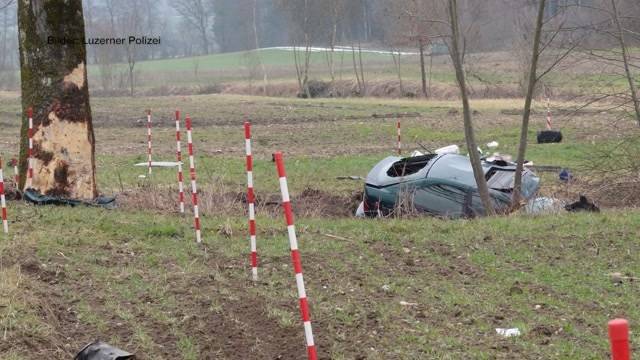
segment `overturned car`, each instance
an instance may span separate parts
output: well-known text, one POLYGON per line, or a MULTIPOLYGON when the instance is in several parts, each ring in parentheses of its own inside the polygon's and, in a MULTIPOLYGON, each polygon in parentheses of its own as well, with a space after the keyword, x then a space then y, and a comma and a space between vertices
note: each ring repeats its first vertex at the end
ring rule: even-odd
MULTIPOLYGON (((386 158, 377 164, 369 173, 366 179, 363 201, 359 207, 357 215, 370 217, 387 216, 402 208, 435 216, 451 218, 467 218, 483 216, 486 212, 478 194, 477 187, 470 161, 468 157, 456 154, 429 154, 404 158, 392 156, 386 158)), ((482 166, 496 212, 504 212, 509 208, 513 189, 516 167, 514 163, 493 159, 483 159, 482 166)), ((539 188, 539 179, 531 170, 524 168, 522 182, 522 196, 527 200, 533 199, 539 188)))

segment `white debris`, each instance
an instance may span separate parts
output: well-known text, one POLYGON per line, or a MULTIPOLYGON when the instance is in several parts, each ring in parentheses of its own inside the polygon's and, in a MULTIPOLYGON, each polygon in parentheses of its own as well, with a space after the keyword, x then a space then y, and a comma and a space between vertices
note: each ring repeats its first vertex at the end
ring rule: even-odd
POLYGON ((416 303, 412 303, 404 301, 400 301, 400 305, 405 306, 418 306, 418 304, 416 303))
MULTIPOLYGON (((181 164, 183 164, 182 162, 178 163, 179 162, 161 161, 153 162, 152 160, 151 165, 151 167, 176 167, 181 164)), ((144 162, 142 163, 138 163, 134 165, 140 167, 144 166, 148 166, 148 162, 144 162)))
POLYGON ((446 154, 459 154, 460 152, 459 146, 454 144, 455 145, 451 145, 437 149, 436 148, 435 153, 439 155, 446 154))
POLYGON ((362 218, 365 217, 364 206, 364 202, 361 202, 358 207, 355 213, 355 216, 358 217, 362 218))
POLYGON ((411 153, 410 157, 424 156, 422 155, 425 155, 421 152, 417 150, 415 150, 411 153))
POLYGON ((564 208, 564 203, 558 199, 546 197, 538 197, 527 202, 524 208, 526 213, 532 215, 549 214, 560 213, 564 208))
POLYGON ((496 328, 496 333, 504 337, 513 337, 521 335, 520 329, 516 328, 496 328))
POLYGON ((391 291, 391 286, 387 284, 383 285, 381 288, 384 292, 388 292, 391 291))
POLYGON ((499 146, 499 143, 495 141, 493 141, 491 142, 486 144, 487 147, 491 149, 496 148, 499 146))

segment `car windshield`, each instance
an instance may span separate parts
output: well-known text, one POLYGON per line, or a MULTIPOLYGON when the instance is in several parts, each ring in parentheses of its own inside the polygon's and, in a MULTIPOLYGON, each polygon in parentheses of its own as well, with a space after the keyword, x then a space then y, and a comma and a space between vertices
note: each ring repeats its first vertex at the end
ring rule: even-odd
POLYGON ((437 156, 436 154, 429 154, 420 156, 404 158, 396 162, 391 166, 387 172, 387 175, 391 177, 400 177, 409 175, 414 174, 418 172, 426 166, 433 158, 437 156))

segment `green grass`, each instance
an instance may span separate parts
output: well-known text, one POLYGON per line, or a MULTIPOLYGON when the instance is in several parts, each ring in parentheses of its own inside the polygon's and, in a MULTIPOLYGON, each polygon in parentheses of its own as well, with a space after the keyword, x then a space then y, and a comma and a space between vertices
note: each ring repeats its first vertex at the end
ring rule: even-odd
MULTIPOLYGON (((633 275, 640 271, 635 229, 640 226, 639 212, 608 212, 601 215, 570 215, 529 218, 520 216, 472 221, 446 221, 433 219, 372 221, 310 218, 298 220, 299 238, 317 340, 321 354, 342 360, 364 354, 373 359, 397 358, 601 358, 607 356, 606 321, 615 316, 640 317, 634 283, 615 284, 607 274, 614 272, 633 275), (518 327, 524 335, 513 339, 502 339, 495 334, 495 327, 518 327), (340 235, 340 241, 320 234, 340 235)), ((56 287, 77 315, 78 325, 86 334, 70 341, 77 347, 97 333, 116 339, 116 345, 133 348, 144 358, 163 358, 166 351, 185 359, 203 358, 213 351, 205 339, 193 334, 183 317, 201 316, 190 300, 220 294, 210 310, 242 328, 250 326, 242 316, 263 316, 273 321, 268 329, 249 329, 245 335, 249 337, 280 328, 294 333, 301 332, 295 302, 294 281, 288 261, 286 236, 280 220, 262 216, 258 218, 261 283, 252 287, 247 281, 246 242, 244 218, 230 219, 234 235, 229 238, 216 233, 216 227, 228 218, 203 217, 205 245, 195 246, 188 219, 118 211, 61 208, 56 211, 13 205, 10 210, 37 219, 30 223, 11 223, 13 235, 3 241, 3 258, 21 253, 50 268, 59 266, 65 275, 56 287), (254 315, 230 313, 224 310, 234 301, 262 301, 263 305, 254 315), (84 284, 82 278, 92 278, 92 295, 89 299, 77 292, 84 284), (112 337, 116 321, 133 334, 132 338, 112 337), (176 292, 176 273, 182 280, 190 293, 176 292), (78 238, 79 224, 91 234, 91 238, 78 238), (177 229, 178 238, 173 231, 149 232, 159 226, 177 229), (207 279, 195 289, 191 280, 207 279)), ((40 299, 30 297, 29 289, 39 282, 28 277, 23 307, 8 327, 9 340, 26 335, 45 340, 51 324, 35 315, 40 299)), ((0 320, 9 319, 5 308, 0 309, 0 320)), ((4 274, 17 268, 3 267, 4 274)), ((221 357, 234 358, 223 351, 221 357)), ((301 357, 305 346, 300 342, 301 357)))
MULTIPOLYGON (((263 64, 269 66, 294 66, 294 59, 292 51, 273 49, 253 51, 216 54, 186 58, 143 61, 137 64, 142 71, 192 71, 195 63, 203 70, 240 70, 250 65, 251 61, 258 61, 254 58, 259 57, 263 64)), ((390 55, 370 53, 363 53, 363 60, 368 61, 374 61, 393 62, 390 55)), ((311 52, 311 63, 315 65, 325 65, 326 58, 325 52, 311 52)), ((351 53, 345 53, 345 61, 351 61, 351 53)), ((341 54, 334 55, 339 59, 341 54)))
MULTIPOLYGON (((607 357, 606 321, 619 315, 633 320, 640 316, 635 282, 614 283, 609 275, 615 271, 634 278, 640 271, 638 233, 640 214, 637 210, 607 210, 600 214, 569 214, 533 217, 518 215, 486 219, 449 221, 427 218, 360 220, 349 217, 296 216, 296 225, 317 343, 322 357, 336 359, 461 359, 599 359, 607 357), (497 327, 519 327, 522 336, 503 340, 494 332, 497 327)), ((45 207, 9 202, 10 236, 0 238, 0 351, 3 359, 67 358, 96 337, 138 354, 141 359, 223 359, 302 358, 305 350, 285 227, 277 206, 257 208, 260 283, 249 281, 245 204, 227 208, 227 202, 212 203, 216 211, 202 211, 203 245, 196 244, 190 213, 180 216, 173 211, 174 191, 168 205, 147 210, 45 207)), ((174 160, 174 133, 171 112, 177 106, 193 115, 199 190, 203 193, 244 193, 245 185, 243 135, 241 125, 245 111, 253 122, 256 190, 259 195, 278 195, 278 182, 270 155, 275 150, 284 151, 294 210, 315 205, 296 202, 300 193, 308 187, 347 198, 362 190, 362 182, 337 180, 336 176, 365 175, 378 160, 394 153, 395 119, 378 119, 371 115, 415 111, 421 116, 401 120, 407 150, 417 148, 418 141, 430 147, 464 143, 457 102, 405 100, 339 99, 316 101, 236 96, 173 97, 93 99, 99 188, 107 194, 118 193, 122 205, 131 192, 161 197, 153 192, 176 186, 174 169, 155 169, 149 183, 137 177, 147 170, 131 166, 145 160, 145 128, 136 122, 148 106, 154 110, 154 159, 174 160)), ((575 168, 574 175, 583 176, 580 167, 592 153, 632 130, 603 131, 604 115, 585 115, 576 120, 558 120, 566 140, 562 144, 534 145, 535 130, 543 125, 543 116, 534 114, 527 157, 535 163, 575 168)), ((479 142, 499 141, 499 152, 515 154, 520 116, 502 112, 520 107, 521 101, 473 101, 479 142)), ((14 153, 18 126, 9 126, 0 135, 0 153, 14 153)), ((1 100, 0 122, 16 124, 17 99, 1 100)), ((557 186, 555 173, 542 178, 544 192, 557 186)))

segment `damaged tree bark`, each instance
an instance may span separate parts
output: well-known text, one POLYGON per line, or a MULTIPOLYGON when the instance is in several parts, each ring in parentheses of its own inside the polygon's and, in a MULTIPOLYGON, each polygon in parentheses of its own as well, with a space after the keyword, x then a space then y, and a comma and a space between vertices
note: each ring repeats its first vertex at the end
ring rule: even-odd
MULTIPOLYGON (((89 98, 86 65, 86 51, 84 43, 84 22, 81 0, 20 0, 18 4, 21 74, 22 105, 24 112, 30 107, 34 108, 33 129, 33 188, 44 194, 82 199, 94 199, 97 195, 95 176, 95 143, 89 98)), ((22 118, 20 161, 20 185, 24 187, 26 178, 28 138, 28 118, 22 118)))

